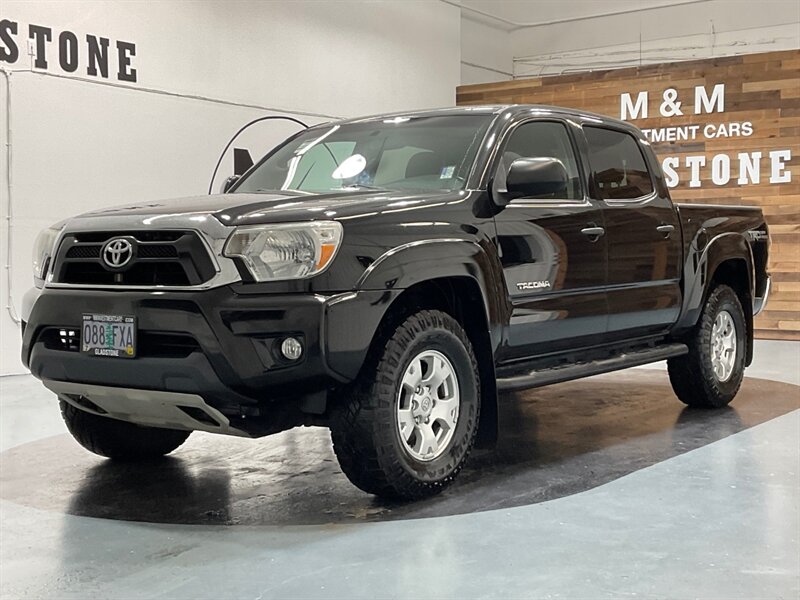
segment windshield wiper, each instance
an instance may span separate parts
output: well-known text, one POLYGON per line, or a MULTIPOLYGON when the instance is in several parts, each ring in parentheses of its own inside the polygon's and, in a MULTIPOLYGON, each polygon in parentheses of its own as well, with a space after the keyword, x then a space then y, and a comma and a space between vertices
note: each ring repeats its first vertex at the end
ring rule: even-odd
POLYGON ((352 183, 342 187, 341 189, 359 189, 381 191, 386 191, 386 188, 371 185, 352 183))

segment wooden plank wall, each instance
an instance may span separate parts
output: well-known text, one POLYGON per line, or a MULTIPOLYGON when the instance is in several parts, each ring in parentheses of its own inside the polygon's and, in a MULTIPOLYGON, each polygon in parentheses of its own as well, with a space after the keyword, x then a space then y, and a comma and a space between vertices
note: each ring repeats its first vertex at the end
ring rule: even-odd
POLYGON ((648 92, 647 113, 627 111, 626 119, 642 129, 657 130, 649 134, 660 160, 671 159, 678 180, 670 191, 675 201, 761 206, 769 223, 772 239, 770 271, 773 279, 773 291, 767 309, 756 321, 756 335, 763 338, 800 340, 800 49, 712 59, 465 86, 457 88, 457 103, 461 105, 509 103, 551 104, 586 110, 621 118, 622 94, 629 94, 633 108, 641 92, 648 92), (710 100, 718 84, 724 84, 724 107, 711 102, 710 113, 701 101, 699 114, 695 112, 696 87, 701 86, 710 100), (747 172, 743 184, 739 183, 740 153, 747 154, 746 161, 753 161, 760 151, 760 182, 755 184, 747 172), (707 164, 700 169, 699 185, 690 186, 691 170, 685 158, 704 156, 707 164), (739 123, 739 135, 719 136, 720 126, 739 123), (681 113, 668 116, 674 109, 675 103, 664 104, 665 115, 660 110, 665 100, 671 97, 674 89, 681 113), (727 155, 717 159, 717 182, 712 181, 712 166, 717 155, 727 155), (661 129, 697 125, 693 137, 686 127, 682 131, 661 129), (775 158, 785 164, 774 165, 770 152, 789 151, 775 158), (730 181, 725 183, 724 162, 730 163, 730 181), (682 133, 687 133, 686 139, 674 139, 682 133), (665 137, 657 142, 653 135, 665 137))

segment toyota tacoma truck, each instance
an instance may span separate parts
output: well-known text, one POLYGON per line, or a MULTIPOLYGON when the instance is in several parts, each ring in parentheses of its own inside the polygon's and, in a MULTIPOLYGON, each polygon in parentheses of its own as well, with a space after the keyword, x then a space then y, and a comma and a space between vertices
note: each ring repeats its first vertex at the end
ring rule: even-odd
POLYGON ((769 291, 767 226, 758 208, 673 204, 655 154, 638 128, 607 117, 554 107, 517 105, 461 108, 386 115, 321 124, 290 137, 242 175, 227 179, 221 194, 100 209, 65 221, 39 234, 33 260, 36 286, 25 296, 22 360, 57 395, 68 430, 89 451, 116 460, 149 460, 177 449, 194 430, 257 438, 303 425, 328 427, 342 471, 361 490, 382 496, 415 499, 438 493, 456 477, 474 445, 491 446, 497 436, 500 393, 556 383, 667 359, 669 378, 677 397, 691 407, 720 408, 734 399, 753 354, 753 318, 765 305, 769 291))

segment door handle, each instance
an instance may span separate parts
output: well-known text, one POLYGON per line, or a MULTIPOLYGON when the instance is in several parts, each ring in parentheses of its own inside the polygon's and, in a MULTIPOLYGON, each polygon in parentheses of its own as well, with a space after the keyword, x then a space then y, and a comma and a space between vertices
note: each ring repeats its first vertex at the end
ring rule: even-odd
POLYGON ((596 226, 592 225, 581 229, 581 233, 585 235, 590 238, 595 238, 590 241, 595 241, 604 235, 605 231, 604 227, 596 226))
POLYGON ((655 229, 660 233, 663 234, 665 238, 669 238, 671 234, 675 229, 674 225, 666 224, 662 224, 655 229))

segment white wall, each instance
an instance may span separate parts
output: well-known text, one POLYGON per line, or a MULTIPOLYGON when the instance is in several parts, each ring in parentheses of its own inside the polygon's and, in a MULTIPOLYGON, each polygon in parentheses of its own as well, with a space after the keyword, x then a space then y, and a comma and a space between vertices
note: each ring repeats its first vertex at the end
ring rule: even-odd
POLYGON ((445 2, 458 2, 462 7, 462 85, 589 70, 598 70, 637 65, 800 48, 800 10, 797 0, 664 0, 569 0, 441 0, 445 2))
POLYGON ((490 22, 471 18, 470 14, 465 12, 461 22, 461 85, 485 83, 511 79, 513 75, 513 54, 508 33, 490 22))
MULTIPOLYGON (((594 18, 573 19, 563 22, 513 30, 508 34, 513 57, 515 78, 557 74, 582 70, 595 70, 637 65, 790 49, 800 47, 800 11, 797 0, 710 0, 594 18)), ((596 3, 595 13, 602 12, 602 3, 596 3)))
MULTIPOLYGON (((138 2, 21 2, 6 0, 0 4, 0 18, 20 23, 16 40, 22 55, 15 65, 0 62, 0 68, 29 69, 26 36, 30 23, 52 27, 55 40, 48 45, 48 74, 15 71, 11 76, 12 168, 12 256, 7 256, 9 198, 6 189, 6 153, 2 153, 0 264, 10 266, 13 305, 19 310, 23 291, 31 286, 30 259, 33 238, 40 229, 71 215, 103 205, 205 193, 219 152, 238 127, 256 116, 290 110, 310 123, 333 117, 418 108, 452 105, 460 76, 460 17, 458 8, 436 1, 355 2, 254 1, 138 2), (58 62, 56 37, 63 30, 73 31, 81 41, 87 33, 102 36, 136 43, 137 82, 114 87, 87 80, 84 55, 76 73, 82 80, 67 79, 58 62)), ((9 280, 1 273, 0 374, 21 372, 18 329, 5 309, 9 280)), ((297 128, 292 124, 262 124, 243 141, 244 145, 262 152, 297 128)), ((0 77, 0 139, 5 150, 7 86, 0 77)), ((231 160, 218 182, 233 169, 231 160)))

